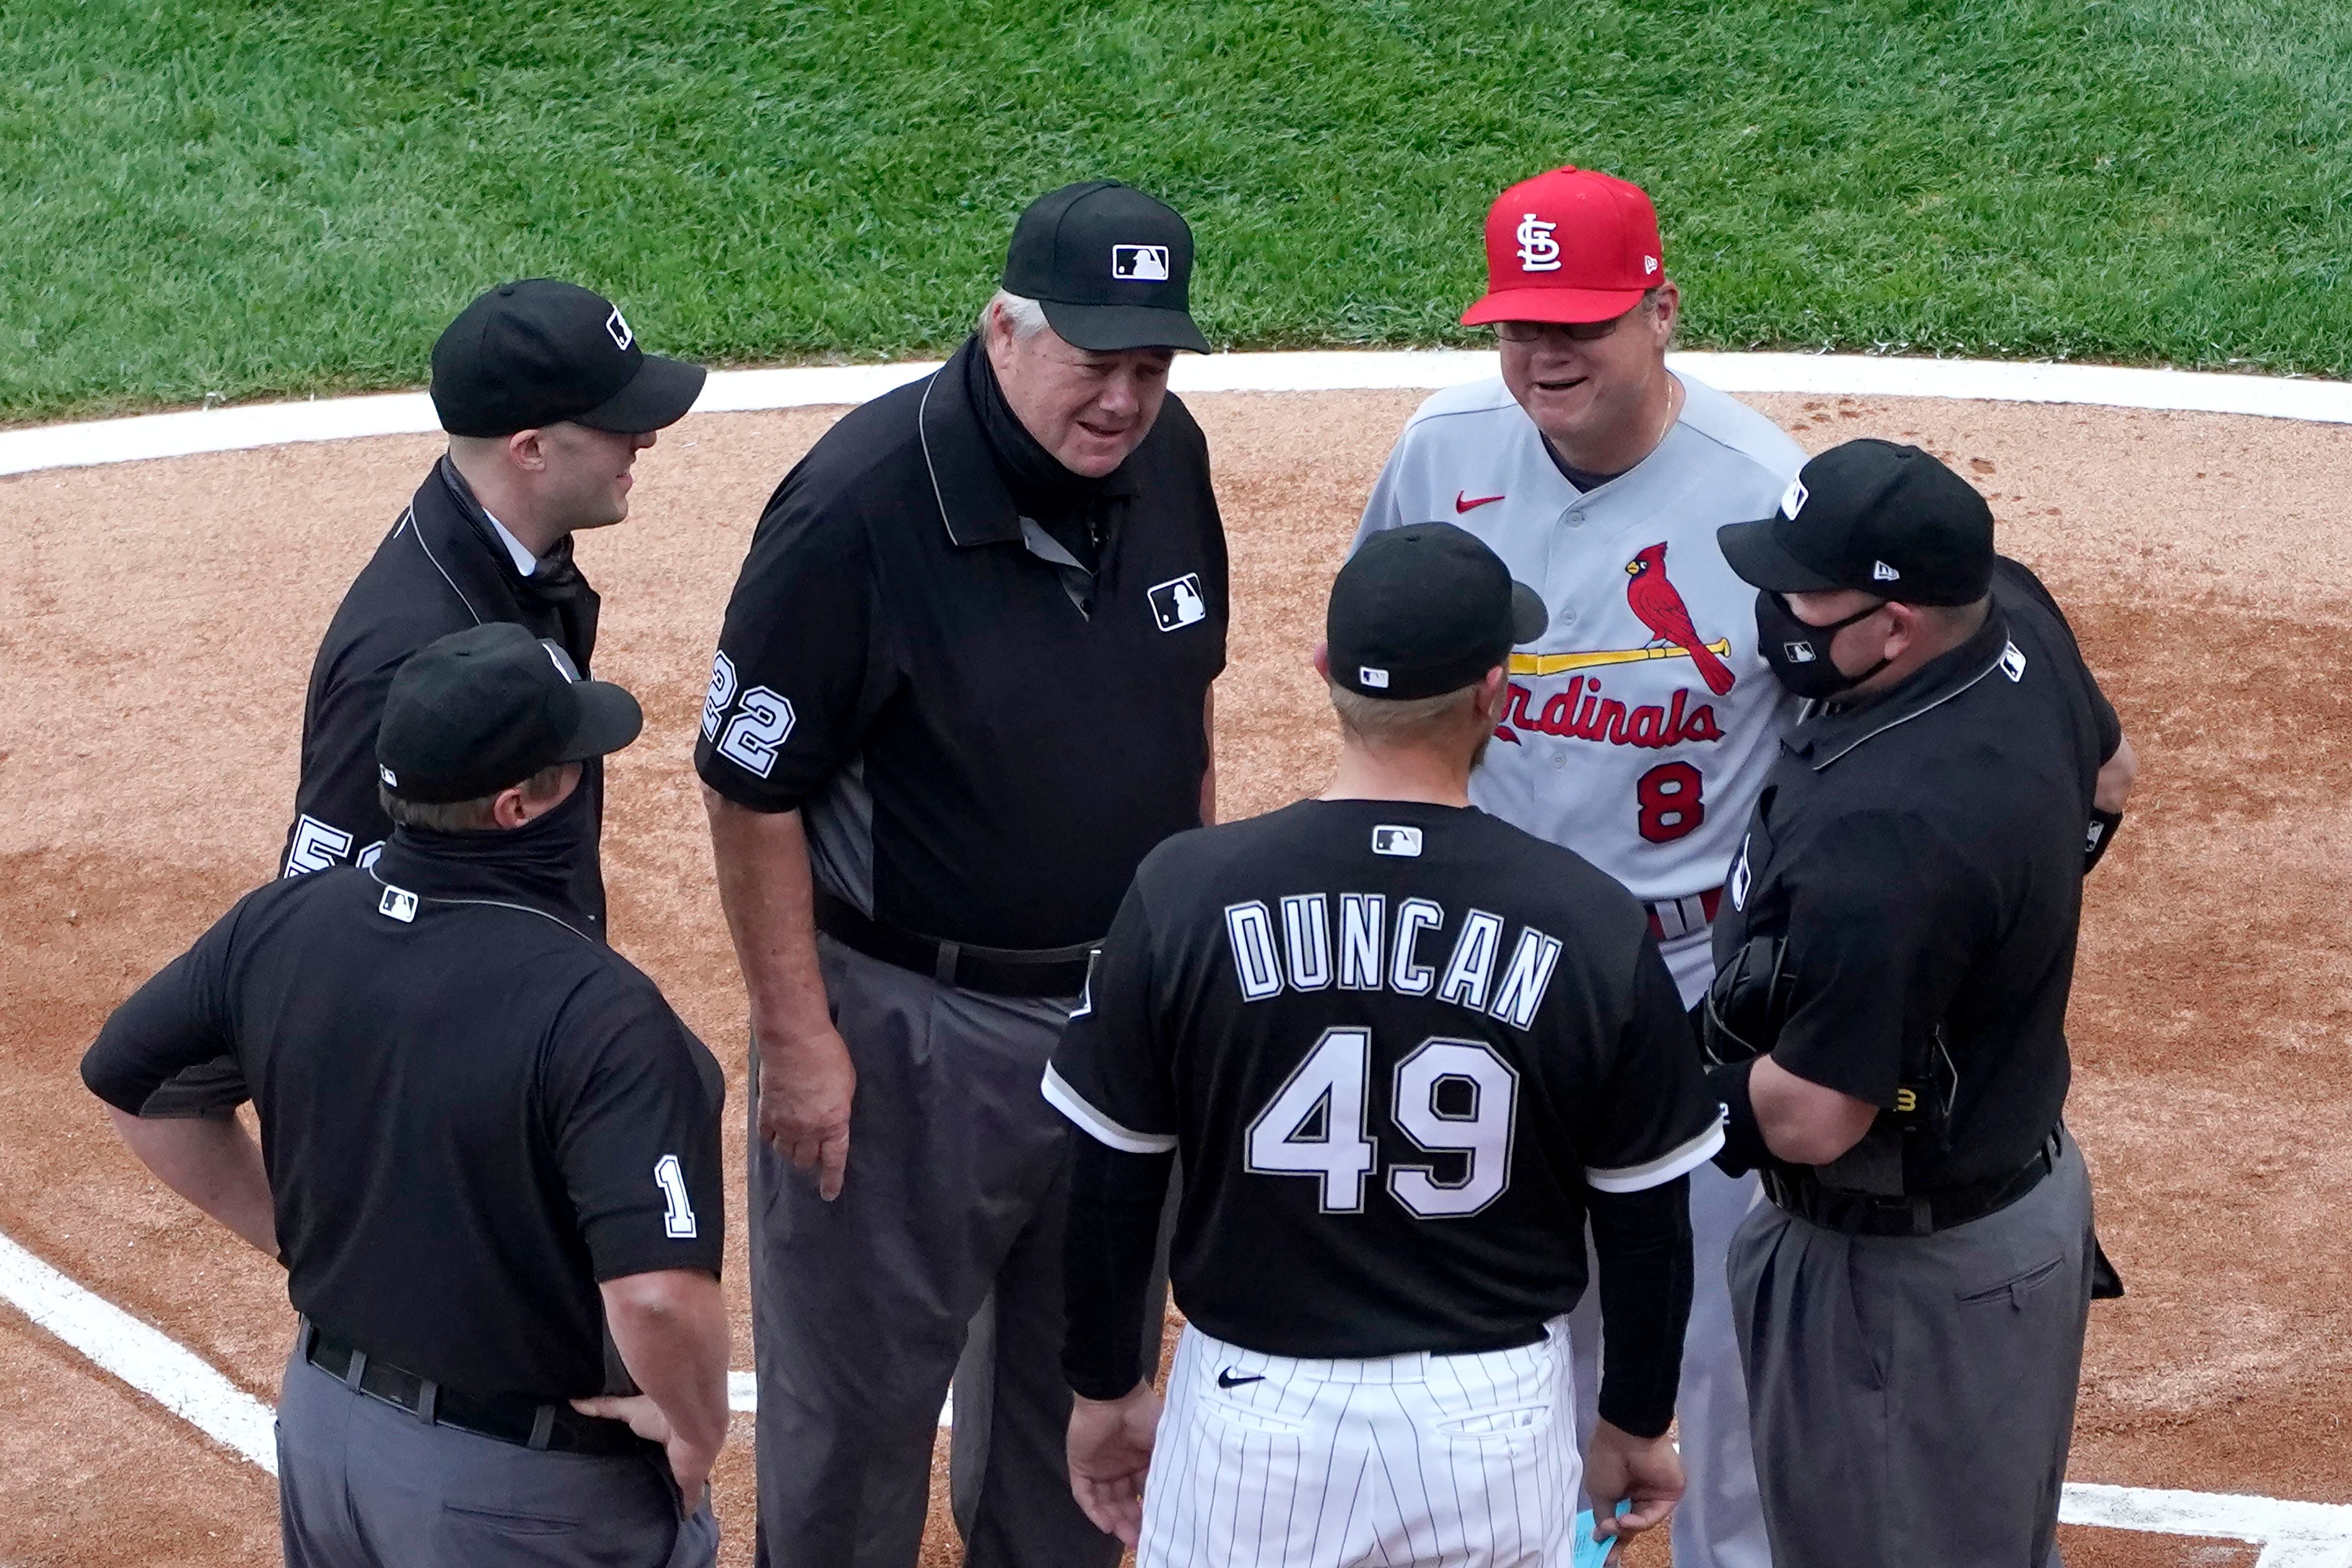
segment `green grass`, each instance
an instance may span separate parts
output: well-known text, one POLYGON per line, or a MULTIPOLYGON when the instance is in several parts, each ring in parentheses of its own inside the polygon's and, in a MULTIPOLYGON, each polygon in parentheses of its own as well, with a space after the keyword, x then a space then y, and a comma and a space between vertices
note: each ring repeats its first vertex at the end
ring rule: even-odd
POLYGON ((1566 160, 1635 177, 1659 200, 1691 344, 2036 356, 2352 373, 2352 296, 2337 286, 2352 246, 2352 15, 2341 0, 614 0, 592 11, 557 0, 0 1, 0 420, 421 382, 436 331, 476 290, 504 277, 551 272, 618 298, 650 346, 717 362, 898 356, 951 346, 991 285, 1011 217, 1030 195, 1070 179, 1116 174, 1174 201, 1200 236, 1197 312, 1221 346, 1463 341, 1454 316, 1478 286, 1478 218, 1500 183, 1566 160))

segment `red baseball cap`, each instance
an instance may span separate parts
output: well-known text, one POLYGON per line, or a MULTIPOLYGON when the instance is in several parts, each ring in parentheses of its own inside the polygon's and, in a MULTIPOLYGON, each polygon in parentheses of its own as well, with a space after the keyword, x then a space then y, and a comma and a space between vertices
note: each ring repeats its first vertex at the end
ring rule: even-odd
POLYGON ((1582 323, 1610 319, 1633 308, 1646 290, 1664 281, 1663 253, 1654 205, 1641 187, 1606 174, 1565 166, 1519 183, 1504 191, 1489 210, 1486 225, 1489 291, 1461 316, 1465 326, 1507 320, 1582 323))

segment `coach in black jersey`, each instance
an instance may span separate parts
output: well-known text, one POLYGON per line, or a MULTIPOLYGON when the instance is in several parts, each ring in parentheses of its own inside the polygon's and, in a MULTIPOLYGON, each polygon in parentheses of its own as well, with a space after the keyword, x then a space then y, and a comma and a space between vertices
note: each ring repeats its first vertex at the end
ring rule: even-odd
POLYGON ((408 660, 387 694, 377 752, 383 802, 397 825, 375 863, 273 882, 250 894, 114 1012, 81 1067, 128 1145, 163 1180, 287 1268, 289 1295, 303 1319, 277 1413, 285 1559, 294 1568, 352 1568, 372 1563, 709 1564, 717 1541, 703 1487, 727 1424, 719 1067, 645 976, 596 938, 572 896, 583 765, 635 739, 642 715, 621 687, 567 678, 560 655, 517 625, 494 623, 441 639, 408 660), (154 1118, 141 1113, 172 1072, 225 1054, 253 1088, 261 1146, 232 1118, 154 1118))
POLYGON ((1773 517, 1721 531, 1727 560, 1761 591, 1757 612, 1765 657, 1809 706, 1787 736, 1752 814, 1716 929, 1717 979, 1706 1005, 1711 1083, 1729 1107, 1727 1166, 1762 1168, 1765 1196, 1733 1240, 1730 1268, 1768 1530, 1776 1561, 1818 1568, 1964 1568, 2051 1562, 2096 1253, 2085 1164, 2060 1120, 2071 1075, 2063 1030, 2085 870, 2118 819, 2135 763, 2054 601, 2026 568, 1995 555, 1991 511, 1969 485, 1920 449, 1864 439, 1815 456, 1773 517))
MULTIPOLYGON (((599 295, 565 282, 534 279, 500 286, 473 300, 433 348, 431 396, 450 444, 335 611, 315 658, 305 701, 298 792, 279 871, 289 877, 346 862, 366 868, 382 851, 392 823, 376 798, 375 741, 386 692, 404 660, 437 637, 481 623, 515 622, 560 647, 580 674, 591 670, 600 600, 572 559, 572 533, 617 523, 627 516, 635 457, 689 409, 704 382, 702 368, 645 354, 618 308, 599 295)), ((585 928, 603 938, 606 906, 597 849, 604 807, 602 763, 589 759, 582 785, 586 803, 572 831, 567 897, 585 928)), ((204 1064, 160 1087, 150 1115, 225 1114, 247 1095, 243 1082, 226 1061, 204 1064)))
POLYGON ((1583 1224, 1591 1218, 1606 1331, 1600 1425, 1584 1472, 1592 1496, 1633 1506, 1612 1528, 1632 1534, 1665 1518, 1683 1483, 1667 1437, 1692 1281, 1686 1178, 1722 1142, 1685 1015, 1640 904, 1582 859, 1468 807, 1466 783, 1499 714, 1510 648, 1541 631, 1542 604, 1482 542, 1450 524, 1423 524, 1372 536, 1340 571, 1330 598, 1325 670, 1341 721, 1342 759, 1324 796, 1250 821, 1180 835, 1144 860, 1045 1077, 1045 1094, 1078 1127, 1066 1265, 1073 1487, 1092 1519, 1139 1547, 1140 1565, 1565 1561, 1580 1489, 1564 1318, 1586 1287, 1583 1224), (1162 1417, 1136 1324, 1170 1161, 1181 1152, 1182 1192, 1171 1273, 1187 1326, 1162 1417))
POLYGON ((1068 1400, 1058 1370, 1064 1124, 1036 1099, 1034 1084, 1135 865, 1156 842, 1212 815, 1208 695, 1225 658, 1227 557, 1202 431, 1166 384, 1176 349, 1206 347, 1187 309, 1192 236, 1177 213, 1129 186, 1093 181, 1041 196, 1019 218, 998 293, 943 370, 847 413, 782 481, 760 521, 721 628, 698 747, 720 893, 751 1003, 755 1119, 750 1157, 761 1560, 766 1568, 910 1568, 920 1550, 939 1407, 953 1374, 952 1504, 972 1568, 1107 1568, 1118 1556, 1072 1504, 1062 1463, 1068 1400))

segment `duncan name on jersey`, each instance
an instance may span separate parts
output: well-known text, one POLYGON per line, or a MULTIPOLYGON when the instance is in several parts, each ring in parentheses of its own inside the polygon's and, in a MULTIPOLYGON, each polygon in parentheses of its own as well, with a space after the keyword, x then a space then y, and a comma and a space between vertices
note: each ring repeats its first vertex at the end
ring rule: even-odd
POLYGON ((1270 1354, 1330 1358, 1478 1351, 1533 1343, 1585 1288, 1581 1225, 1587 1189, 1634 1192, 1672 1180, 1709 1157, 1721 1137, 1684 1010, 1637 903, 1589 863, 1473 808, 1345 800, 1303 802, 1256 820, 1178 835, 1147 857, 1094 964, 1087 989, 1047 1071, 1046 1097, 1103 1144, 1139 1154, 1181 1148, 1188 1191, 1171 1265, 1177 1302, 1205 1333, 1270 1354))

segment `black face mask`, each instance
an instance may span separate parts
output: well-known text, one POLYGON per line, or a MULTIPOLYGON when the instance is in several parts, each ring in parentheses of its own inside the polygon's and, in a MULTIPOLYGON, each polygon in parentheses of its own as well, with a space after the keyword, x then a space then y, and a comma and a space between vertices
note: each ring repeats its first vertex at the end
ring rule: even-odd
POLYGON ((1873 603, 1839 621, 1817 626, 1797 619, 1781 596, 1768 591, 1758 593, 1755 615, 1759 634, 1759 649, 1780 683, 1794 695, 1817 701, 1830 699, 1877 674, 1892 661, 1884 658, 1865 671, 1850 675, 1840 669, 1831 656, 1831 644, 1837 632, 1884 608, 1884 602, 1873 603))

